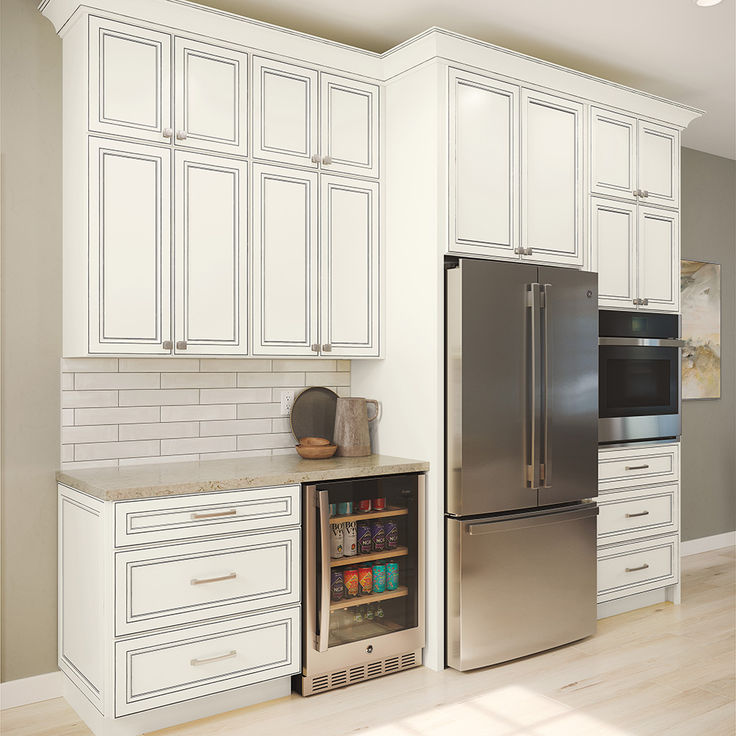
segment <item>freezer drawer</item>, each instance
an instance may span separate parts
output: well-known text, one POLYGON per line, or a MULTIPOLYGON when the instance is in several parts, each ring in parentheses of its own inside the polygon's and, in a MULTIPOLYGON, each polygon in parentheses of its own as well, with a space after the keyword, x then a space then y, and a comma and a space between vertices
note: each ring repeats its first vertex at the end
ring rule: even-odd
POLYGON ((593 634, 596 626, 596 517, 598 510, 595 504, 587 503, 550 510, 465 520, 447 518, 447 664, 455 669, 468 670, 509 660, 571 642, 593 634))

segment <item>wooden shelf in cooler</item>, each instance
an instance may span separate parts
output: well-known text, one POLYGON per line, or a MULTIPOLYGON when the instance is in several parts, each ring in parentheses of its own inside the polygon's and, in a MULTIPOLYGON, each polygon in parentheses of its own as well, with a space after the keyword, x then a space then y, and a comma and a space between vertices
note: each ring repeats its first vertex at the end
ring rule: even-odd
POLYGON ((407 508, 388 508, 383 511, 374 511, 362 513, 356 513, 340 516, 330 517, 330 523, 333 524, 341 523, 349 521, 356 521, 381 518, 405 515, 409 514, 407 508))
POLYGON ((363 562, 408 555, 408 547, 398 547, 391 550, 362 555, 346 556, 331 560, 330 566, 333 567, 353 565, 359 565, 363 562))
POLYGON ((364 605, 380 601, 394 598, 403 597, 408 595, 408 588, 405 586, 398 586, 395 590, 352 598, 330 603, 330 611, 362 605, 364 605))

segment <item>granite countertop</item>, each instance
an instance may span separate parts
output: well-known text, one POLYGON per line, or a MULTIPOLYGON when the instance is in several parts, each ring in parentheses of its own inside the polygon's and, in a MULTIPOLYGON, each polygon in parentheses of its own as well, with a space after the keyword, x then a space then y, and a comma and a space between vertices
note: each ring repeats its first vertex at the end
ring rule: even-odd
POLYGON ((322 460, 305 460, 296 455, 281 455, 236 459, 178 462, 111 468, 85 469, 73 471, 58 471, 56 475, 58 482, 106 501, 116 501, 215 491, 273 486, 412 472, 425 472, 430 468, 427 462, 380 455, 371 455, 363 457, 338 457, 322 460))

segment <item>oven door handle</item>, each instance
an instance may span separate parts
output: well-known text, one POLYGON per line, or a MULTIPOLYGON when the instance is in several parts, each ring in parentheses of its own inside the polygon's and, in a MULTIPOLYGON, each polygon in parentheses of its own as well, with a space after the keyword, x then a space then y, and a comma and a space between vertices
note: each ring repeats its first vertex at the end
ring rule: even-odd
POLYGON ((598 342, 599 346, 627 346, 650 347, 670 347, 681 348, 685 346, 685 341, 680 339, 668 338, 644 338, 622 337, 599 337, 598 342))

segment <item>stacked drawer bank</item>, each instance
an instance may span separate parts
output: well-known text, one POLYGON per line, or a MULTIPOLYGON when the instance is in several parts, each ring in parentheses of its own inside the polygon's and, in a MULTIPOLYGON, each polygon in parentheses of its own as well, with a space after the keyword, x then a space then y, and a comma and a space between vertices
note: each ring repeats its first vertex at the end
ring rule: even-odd
POLYGON ((427 471, 426 463, 376 456, 312 462, 289 456, 84 470, 57 474, 59 507, 59 666, 65 676, 65 696, 97 736, 129 736, 286 695, 291 691, 291 677, 301 672, 302 583, 301 482, 427 471))

